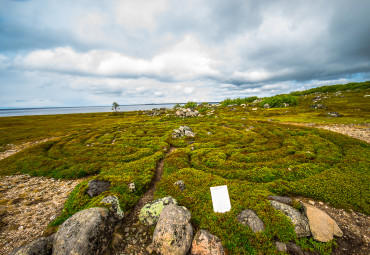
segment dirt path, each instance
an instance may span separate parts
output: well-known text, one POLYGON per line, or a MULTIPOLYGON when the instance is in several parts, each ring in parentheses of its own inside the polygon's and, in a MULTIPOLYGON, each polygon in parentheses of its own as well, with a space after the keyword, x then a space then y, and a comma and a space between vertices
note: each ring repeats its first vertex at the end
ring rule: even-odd
POLYGON ((124 218, 122 222, 117 225, 114 232, 112 240, 112 249, 106 254, 121 254, 119 255, 128 254, 148 254, 146 251, 146 247, 151 243, 153 231, 151 228, 140 224, 139 221, 139 214, 140 210, 144 205, 153 201, 153 197, 156 185, 160 180, 162 176, 163 172, 163 168, 165 157, 177 149, 175 148, 170 148, 170 150, 166 153, 164 158, 158 162, 155 175, 152 181, 148 190, 140 199, 129 214, 124 218))
POLYGON ((332 131, 339 133, 355 138, 362 140, 368 143, 370 143, 370 124, 368 123, 360 125, 354 124, 328 124, 306 123, 297 123, 285 122, 281 122, 281 124, 287 124, 299 126, 304 126, 318 128, 324 129, 332 131))
POLYGON ((0 160, 1 160, 10 156, 25 149, 35 145, 39 143, 48 142, 46 141, 54 140, 59 138, 61 137, 50 137, 52 138, 48 138, 40 140, 28 142, 23 143, 18 145, 10 144, 9 144, 6 146, 7 150, 2 152, 0 152, 0 160))

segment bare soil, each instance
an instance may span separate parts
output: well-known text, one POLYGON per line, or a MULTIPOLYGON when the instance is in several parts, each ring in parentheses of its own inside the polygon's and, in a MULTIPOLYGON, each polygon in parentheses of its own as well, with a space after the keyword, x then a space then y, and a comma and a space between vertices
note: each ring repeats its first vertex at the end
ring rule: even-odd
POLYGON ((293 123, 287 122, 281 124, 286 124, 311 127, 324 129, 343 134, 363 141, 370 143, 370 125, 369 123, 356 125, 358 124, 327 124, 307 123, 293 123))

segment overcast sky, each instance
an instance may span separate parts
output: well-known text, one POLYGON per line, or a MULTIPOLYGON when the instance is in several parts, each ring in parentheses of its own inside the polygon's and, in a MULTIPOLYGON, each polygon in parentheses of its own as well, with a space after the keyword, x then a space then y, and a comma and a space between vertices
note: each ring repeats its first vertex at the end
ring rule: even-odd
POLYGON ((83 0, 0 0, 0 107, 27 107, 111 105, 113 101, 123 104, 201 101, 206 102, 223 100, 228 97, 267 96, 324 85, 370 80, 370 0, 308 0, 304 1, 256 0, 83 0))

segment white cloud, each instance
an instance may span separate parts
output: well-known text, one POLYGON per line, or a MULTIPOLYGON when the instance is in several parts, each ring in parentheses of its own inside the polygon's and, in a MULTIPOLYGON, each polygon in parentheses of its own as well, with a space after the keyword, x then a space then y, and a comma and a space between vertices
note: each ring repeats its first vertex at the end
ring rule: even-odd
POLYGON ((202 77, 216 75, 218 74, 217 70, 213 69, 212 64, 212 60, 206 50, 197 42, 195 38, 188 36, 180 42, 172 47, 150 59, 143 59, 127 56, 117 52, 97 50, 91 51, 84 53, 79 53, 68 47, 58 48, 50 50, 38 50, 30 53, 24 57, 18 56, 14 62, 16 67, 47 71, 62 72, 76 74, 80 73, 83 74, 107 76, 153 76, 175 80, 201 79, 202 77))
POLYGON ((165 11, 167 7, 167 0, 152 0, 148 1, 144 0, 128 0, 126 1, 117 1, 117 5, 115 7, 115 16, 117 24, 123 25, 126 29, 131 31, 134 30, 139 29, 154 30, 156 27, 156 16, 161 13, 165 11))
POLYGON ((0 69, 4 69, 8 67, 9 67, 9 58, 7 56, 0 54, 0 69))

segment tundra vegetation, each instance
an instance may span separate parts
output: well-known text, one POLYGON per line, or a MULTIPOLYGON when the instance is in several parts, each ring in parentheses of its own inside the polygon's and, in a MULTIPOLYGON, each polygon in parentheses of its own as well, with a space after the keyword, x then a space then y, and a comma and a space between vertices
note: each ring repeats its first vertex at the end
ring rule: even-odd
MULTIPOLYGON (((370 214, 370 172, 370 145, 365 142, 326 130, 282 124, 278 122, 301 122, 355 124, 369 123, 370 114, 369 96, 370 92, 370 82, 354 84, 329 86, 263 99, 267 102, 278 102, 277 107, 285 100, 293 100, 289 107, 265 108, 259 107, 261 102, 253 104, 257 97, 242 99, 227 99, 218 106, 189 102, 188 107, 201 107, 203 117, 177 118, 169 108, 166 115, 150 116, 141 111, 127 112, 117 115, 110 113, 73 114, 63 115, 15 117, 0 117, 0 146, 2 151, 6 151, 9 145, 56 136, 54 140, 38 144, 0 161, 0 175, 22 174, 67 179, 86 177, 69 196, 62 213, 50 224, 50 228, 56 228, 69 217, 80 210, 101 205, 98 201, 109 195, 117 196, 125 212, 129 211, 148 188, 155 173, 157 163, 165 157, 163 174, 155 192, 155 198, 170 196, 176 198, 180 205, 187 207, 192 212, 192 224, 195 229, 206 229, 220 238, 228 254, 266 254, 277 253, 274 243, 277 239, 283 242, 293 241, 304 249, 329 255, 336 242, 323 243, 317 242, 310 238, 297 238, 289 221, 283 214, 273 209, 267 199, 267 195, 305 196, 329 203, 333 206, 370 214), (210 186, 228 185, 232 208, 228 213, 213 213, 210 186), (266 227, 264 232, 255 233, 249 228, 238 223, 235 216, 244 209, 253 209, 264 222, 266 227), (85 193, 91 179, 107 180, 112 184, 109 190, 98 196, 91 198, 85 193), (191 127, 196 136, 179 139, 172 137, 173 130, 182 125, 191 127), (327 109, 314 109, 309 107, 318 96, 327 109), (179 180, 184 180, 186 188, 182 193, 174 183, 179 180), (135 182, 136 192, 129 192, 128 184, 135 182), (334 111, 344 116, 335 118, 326 114, 334 111), (164 157, 166 152, 173 147, 178 149, 164 157), (236 105, 232 112, 229 104, 236 105)), ((294 205, 299 209, 299 204, 294 205)))

